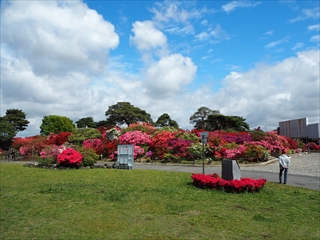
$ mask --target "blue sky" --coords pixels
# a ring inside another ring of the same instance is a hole
[[[280,121],[307,117],[311,124],[319,121],[319,1],[278,1],[1,1],[1,115],[5,114],[6,109],[16,108],[25,111],[30,124],[27,130],[19,134],[23,136],[39,134],[42,118],[47,115],[57,115],[66,116],[76,121],[84,117],[92,116],[96,122],[105,119],[104,114],[108,107],[121,101],[126,101],[150,113],[155,122],[162,113],[168,113],[183,129],[192,129],[188,119],[202,105],[225,115],[243,116],[252,129],[259,126],[266,131],[275,129]]]

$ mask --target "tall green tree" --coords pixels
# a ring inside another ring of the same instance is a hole
[[[169,127],[173,127],[177,129],[179,128],[179,127],[178,123],[174,120],[173,121],[167,113],[165,113],[161,115],[157,120],[155,124],[158,127],[163,127],[167,126]]]
[[[206,121],[207,125],[205,130],[211,131],[218,130],[226,130],[243,131],[250,130],[250,126],[246,123],[244,118],[239,116],[227,116],[220,114],[211,114],[213,115],[209,115]]]
[[[206,107],[200,107],[190,118],[190,123],[193,124],[195,129],[206,129],[207,122],[206,121],[209,115],[219,114],[220,113],[219,110],[212,110]]]
[[[44,116],[43,120],[42,118],[42,123],[40,127],[40,133],[44,135],[49,135],[50,133],[67,132],[72,132],[75,130],[75,126],[73,122],[70,118],[64,116],[50,115],[48,116]]]
[[[16,133],[20,131],[24,131],[27,127],[30,122],[26,119],[26,115],[22,110],[16,109],[8,109],[7,111],[6,109],[6,114],[4,117],[5,120],[12,124],[15,128]]]
[[[0,117],[0,149],[8,150],[12,143],[12,139],[14,138],[16,134],[16,130],[15,126],[6,120],[5,117]]]
[[[138,122],[149,122],[153,123],[153,121],[150,114],[149,115],[146,111],[132,105],[128,102],[118,102],[117,104],[110,106],[109,107],[105,114],[108,126],[112,126],[116,125],[120,126],[125,124],[129,126],[130,124]]]
[[[82,118],[77,121],[76,123],[78,128],[86,128],[84,127],[95,128],[97,124],[96,121],[95,123],[92,117],[85,117],[87,118]]]

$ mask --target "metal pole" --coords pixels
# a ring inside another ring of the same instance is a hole
[[[203,174],[205,174],[204,161],[204,142],[202,142],[202,154],[203,168]]]

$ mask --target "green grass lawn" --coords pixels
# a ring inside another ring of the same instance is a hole
[[[235,194],[218,191],[198,189],[191,185],[191,173],[186,173],[146,170],[85,169],[81,170],[50,170],[24,167],[20,164],[1,163],[0,167],[1,193],[0,212],[0,239],[39,239],[43,240],[56,239],[163,239],[233,239],[320,239],[320,192],[316,191],[272,183],[267,183],[265,187],[258,193]]]

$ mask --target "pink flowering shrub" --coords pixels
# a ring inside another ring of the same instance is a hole
[[[102,147],[102,141],[100,139],[96,139],[97,138],[93,139],[88,139],[83,142],[82,146],[84,146],[84,147],[93,149],[96,153],[98,153],[100,148]]]
[[[148,144],[152,141],[151,140],[149,135],[138,130],[134,130],[136,131],[127,132],[123,134],[119,137],[119,140],[120,144],[126,144],[141,145]]]
[[[260,191],[264,186],[266,183],[266,179],[261,178],[256,180],[251,178],[242,178],[239,180],[227,180],[221,179],[215,172],[213,175],[197,174],[193,173],[191,177],[193,182],[193,185],[200,188],[212,189],[221,190],[228,192],[238,193],[251,192],[251,193]]]
[[[58,158],[58,164],[63,166],[72,167],[79,167],[82,161],[83,156],[77,151],[71,148],[68,148],[58,155],[57,160]]]
[[[57,160],[57,156],[65,150],[66,150],[66,147],[62,145],[61,146],[53,145],[47,145],[40,153],[40,157],[43,158],[51,158],[55,163]]]

